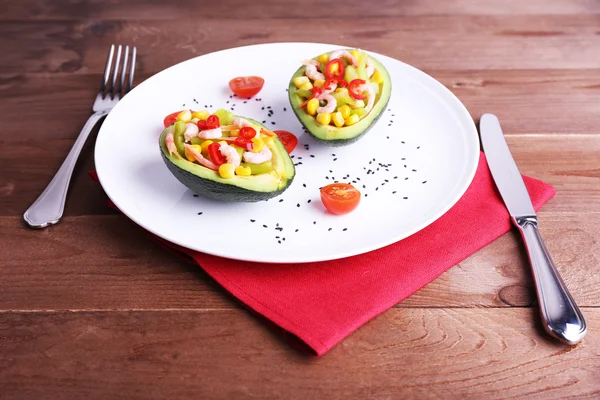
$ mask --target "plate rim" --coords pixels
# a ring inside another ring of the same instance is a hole
[[[451,98],[457,107],[452,107],[453,111],[463,114],[470,123],[466,124],[460,123],[465,129],[467,124],[471,134],[466,136],[467,146],[473,148],[469,161],[470,169],[463,184],[449,202],[431,217],[416,225],[412,229],[406,230],[403,236],[399,238],[395,237],[389,240],[380,242],[374,245],[365,247],[359,252],[351,251],[339,251],[324,257],[305,257],[298,259],[277,260],[239,257],[212,251],[194,249],[174,242],[159,231],[149,228],[145,223],[123,211],[118,202],[109,192],[102,183],[102,174],[96,164],[96,169],[100,185],[107,196],[123,215],[145,230],[173,244],[189,250],[228,259],[246,262],[272,264],[301,264],[337,260],[365,254],[391,245],[407,238],[421,231],[445,215],[464,195],[472,183],[479,165],[480,158],[479,137],[475,122],[466,107],[456,95],[439,81],[423,71],[413,66],[395,58],[369,50],[362,49],[376,56],[380,56],[392,59],[428,81]],[[203,57],[244,48],[260,47],[285,44],[292,45],[309,45],[335,47],[349,47],[345,45],[313,42],[270,42],[264,43],[238,46],[219,50],[203,54],[181,61],[158,72],[141,82],[132,89],[133,91],[150,81],[156,79],[162,74],[181,65]],[[103,134],[105,124],[103,123],[100,128],[94,146],[94,160],[98,159],[99,148],[98,143]],[[442,99],[443,103],[447,105],[451,103]],[[107,119],[111,117],[109,112]]]

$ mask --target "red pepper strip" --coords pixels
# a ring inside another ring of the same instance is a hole
[[[225,163],[226,161],[225,157],[221,154],[220,150],[220,146],[222,146],[218,143],[213,143],[208,146],[208,152],[212,162],[216,165],[219,166]]]
[[[234,140],[234,144],[248,151],[252,150],[253,144],[251,140],[251,139],[246,138],[242,137],[237,137],[235,141]],[[209,147],[210,150],[210,146],[213,146],[211,144]]]
[[[220,121],[218,116],[213,114],[208,117],[206,121],[208,129],[215,129],[220,127]]]
[[[345,68],[344,62],[339,58],[337,58],[330,60],[326,65],[324,73],[327,78],[342,77],[344,76],[344,72]],[[336,64],[337,66],[337,70],[333,69]]]
[[[310,100],[322,94],[322,92],[321,88],[315,87],[312,88],[308,90],[313,94],[306,100]]]
[[[239,131],[239,137],[247,139],[251,139],[255,137],[256,135],[256,131],[254,128],[250,127],[241,127]]]
[[[346,81],[343,77],[339,77],[337,82],[339,87],[343,88],[348,86],[348,82],[346,82]]]
[[[349,95],[355,99],[360,100],[366,99],[368,97],[358,90],[358,87],[366,83],[364,80],[360,79],[354,79],[349,83],[348,88]]]

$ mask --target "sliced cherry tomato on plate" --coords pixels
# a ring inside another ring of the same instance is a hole
[[[220,121],[218,116],[213,114],[208,117],[206,121],[207,125],[207,129],[215,129],[220,127]]]
[[[182,112],[180,111],[176,112],[175,112],[168,115],[164,118],[164,127],[166,128],[174,124],[176,121],[177,116]]]
[[[247,139],[251,139],[255,137],[256,135],[256,130],[253,128],[248,126],[246,127],[242,127],[239,131],[239,137]]]
[[[363,100],[367,98],[367,96],[362,93],[359,89],[360,86],[366,83],[364,80],[360,79],[353,79],[348,85],[348,91],[351,97],[358,100]]]
[[[340,58],[336,58],[331,60],[326,64],[326,65],[324,73],[327,78],[341,77],[345,76],[344,75],[345,66],[343,62]]]
[[[323,187],[320,191],[321,199],[327,210],[333,214],[339,215],[348,213],[356,209],[359,204],[361,196],[360,192],[350,184],[342,183],[334,183]]]
[[[263,78],[256,76],[246,76],[242,77],[237,77],[233,79],[229,82],[229,86],[234,93],[238,96],[243,97],[251,97],[256,95],[262,88],[265,82]]]
[[[293,133],[283,130],[275,130],[274,132],[278,137],[286,149],[288,153],[290,153],[294,150],[298,143],[298,139],[297,138]]]
[[[220,146],[222,146],[218,143],[213,143],[208,146],[208,152],[212,162],[216,165],[219,166],[225,163],[226,161],[225,157],[221,154],[220,150]]]

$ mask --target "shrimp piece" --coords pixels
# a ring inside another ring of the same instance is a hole
[[[324,85],[322,88],[322,94],[319,96],[322,96],[326,94],[330,94],[331,93],[337,89],[337,83],[333,82],[331,82],[327,88]]]
[[[336,110],[337,102],[335,98],[331,95],[327,93],[326,93],[319,96],[318,99],[327,101],[327,105],[326,106],[317,108],[317,113],[332,113]]]
[[[218,128],[211,129],[199,131],[200,132],[196,135],[199,137],[203,139],[210,139],[221,138],[222,136],[222,132],[220,127]]]
[[[198,126],[196,124],[192,123],[186,123],[186,129],[184,133],[184,137],[186,142],[190,142],[191,138],[194,137],[198,136],[199,130]]]
[[[351,53],[346,50],[336,50],[331,53],[330,54],[329,59],[332,60],[338,58],[344,58],[354,66],[357,67],[358,65],[358,61]]]
[[[238,127],[239,128],[252,126],[252,124],[248,121],[247,120],[242,118],[237,117],[233,119],[232,124]]]
[[[365,107],[366,112],[368,113],[372,108],[374,104],[375,100],[375,92],[373,87],[368,83],[364,83],[366,84],[360,85],[357,89],[361,92],[367,92],[367,104]]]
[[[227,144],[221,144],[219,148],[220,153],[227,159],[227,163],[231,164],[235,167],[239,167],[241,160],[239,154],[235,148]]]
[[[196,149],[191,145],[187,144],[185,144],[186,154],[190,155],[197,161],[202,165],[212,170],[217,171],[218,167],[213,162],[206,158]]]
[[[247,151],[243,153],[243,157],[245,162],[253,164],[260,164],[267,161],[271,160],[272,156],[272,153],[266,144],[261,151],[257,153]]]
[[[373,63],[370,57],[367,56],[366,62],[366,66],[365,71],[368,78],[369,78],[374,74],[375,68]]]
[[[174,139],[173,129],[170,129],[170,130],[165,138],[165,144],[169,153],[169,155],[176,155],[174,156],[178,158],[181,159],[184,158],[178,153],[177,148],[175,144]]]
[[[314,81],[317,80],[325,80],[325,76],[320,72],[318,72],[317,68],[319,65],[318,61],[312,60],[307,60],[302,63],[306,66],[305,71],[305,75],[310,79]]]

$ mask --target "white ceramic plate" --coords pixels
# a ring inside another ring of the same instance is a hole
[[[371,53],[387,67],[392,79],[392,93],[387,109],[373,128],[359,142],[343,147],[329,147],[318,143],[305,133],[290,107],[286,90],[290,78],[302,61],[340,46],[306,43],[277,43],[236,48],[205,55],[178,64],[159,73],[137,86],[112,111],[103,124],[96,143],[95,156],[97,172],[103,187],[110,198],[122,212],[139,225],[162,238],[187,248],[223,257],[259,262],[294,263],[330,260],[368,252],[398,241],[422,229],[436,220],[457,202],[472,181],[479,160],[479,141],[473,121],[461,102],[441,84],[421,71],[394,59],[375,53]],[[293,153],[297,176],[286,192],[266,202],[252,203],[222,203],[195,196],[170,173],[161,158],[158,141],[164,115],[184,108],[213,110],[234,107],[234,113],[263,121],[269,128],[289,130],[299,136],[299,145]],[[328,214],[320,201],[319,188],[336,180],[353,183],[363,194],[359,208],[343,217]],[[265,86],[256,98],[249,100],[232,97],[227,84],[232,77],[258,74],[266,79]]]

